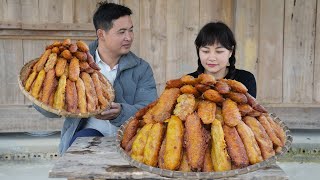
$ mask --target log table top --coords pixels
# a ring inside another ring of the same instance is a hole
[[[76,140],[63,156],[58,159],[49,173],[49,178],[66,178],[69,180],[102,179],[171,179],[156,174],[150,173],[129,165],[127,161],[122,158],[119,152],[117,152],[115,138],[101,137],[82,137],[76,139]],[[266,179],[279,180],[288,179],[288,177],[280,167],[276,165],[271,165],[273,166],[248,173],[227,178],[231,180]]]

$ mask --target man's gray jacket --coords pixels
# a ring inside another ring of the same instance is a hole
[[[127,120],[132,116],[133,116],[138,109],[142,108],[157,99],[157,93],[155,81],[153,75],[152,69],[148,63],[131,52],[129,53],[121,57],[119,61],[118,69],[115,81],[113,86],[115,91],[115,102],[120,103],[122,107],[121,113],[116,119],[110,120],[110,123],[114,125],[119,127]],[[59,147],[59,152],[61,156],[65,152],[69,146],[70,141],[74,134],[78,131],[86,124],[87,118],[80,119],[78,118],[66,118],[63,127],[61,131],[61,139]],[[47,117],[58,117],[54,114],[44,110],[39,107],[35,106],[37,110]],[[98,44],[96,40],[90,44],[90,52],[95,58],[95,53]]]

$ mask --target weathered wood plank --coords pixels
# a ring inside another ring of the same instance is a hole
[[[94,31],[84,31],[80,30],[74,31],[67,31],[63,30],[59,31],[51,31],[33,30],[0,30],[0,33],[1,39],[48,39],[49,36],[51,40],[52,39],[59,39],[68,37],[72,38],[76,38],[83,39],[83,38],[88,39],[96,39],[96,35]]]
[[[20,91],[18,84],[18,78],[17,78],[21,68],[23,66],[23,62],[22,41],[20,40],[4,40],[0,39],[0,83],[0,105],[5,104],[11,104],[9,105],[18,104],[23,104],[24,100],[24,98],[21,92]]]
[[[283,103],[312,103],[313,87],[313,68],[315,47],[315,31],[316,9],[316,0],[303,1],[289,0],[285,0],[285,7],[284,47],[283,80]]]
[[[34,24],[22,23],[21,26],[22,29],[29,30],[67,30],[71,31],[76,30],[95,31],[94,26],[92,23],[54,23],[48,23]]]
[[[284,1],[272,0],[268,1],[260,1],[260,20],[259,51],[259,56],[257,68],[258,73],[256,78],[257,82],[257,92],[258,98],[261,102],[268,103],[282,103],[282,85],[283,53],[283,33],[284,31],[283,26],[284,16],[283,18],[284,10]]]
[[[20,105],[1,105],[0,108],[0,132],[19,132],[42,131],[61,131],[62,126],[64,118],[47,118],[35,110],[32,106]]]
[[[21,9],[20,0],[9,0],[11,1],[4,0],[0,0],[0,22],[20,22],[21,20]]]
[[[167,6],[167,1],[157,0],[153,1],[141,0],[140,3],[140,34],[143,34],[143,36],[140,36],[140,56],[144,59],[150,63],[153,69],[155,79],[157,86],[158,94],[160,94],[164,88],[166,80],[166,73],[167,43],[167,36],[166,32],[167,24],[166,26]]]
[[[134,167],[130,166],[127,161],[123,159],[116,149],[116,143],[114,139],[106,137],[86,137],[84,138],[78,138],[63,156],[55,163],[53,168],[49,172],[49,177],[54,178],[83,179],[168,179],[153,173],[146,172]],[[262,169],[249,173],[228,178],[229,179],[235,179],[239,180],[246,179],[288,179],[288,177],[281,168],[276,165],[272,165],[271,167]]]
[[[99,0],[89,0],[91,1],[83,0],[77,0],[75,1],[74,2],[74,23],[92,23],[93,14],[94,14],[96,7],[97,3],[101,1]]]
[[[317,18],[316,27],[316,32],[315,49],[315,53],[314,66],[313,85],[314,83],[313,96],[313,101],[316,103],[320,104],[320,66],[320,3],[318,0],[317,7],[317,15],[316,20]]]
[[[132,14],[131,16],[133,23],[134,36],[134,40],[132,45],[131,50],[133,52],[138,56],[140,55],[140,40],[139,42],[140,36],[140,0],[123,0],[122,4],[128,7],[132,10]]]
[[[289,128],[290,129],[320,129],[320,120],[319,122],[320,116],[320,107],[299,107],[299,105],[297,105],[298,107],[273,107],[269,105],[265,105],[265,106],[270,113],[275,113]]]
[[[236,58],[237,58],[236,67],[238,68],[247,70],[251,72],[256,76],[257,72],[256,73],[257,66],[259,39],[259,23],[260,1],[252,0],[237,0],[235,4],[236,8],[235,17],[235,30],[234,32],[237,43]]]

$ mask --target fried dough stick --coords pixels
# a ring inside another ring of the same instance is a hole
[[[182,154],[183,142],[183,138],[184,130],[182,121],[176,116],[172,115],[168,123],[166,133],[166,143],[163,157],[165,169],[171,170],[175,170],[179,168],[181,160]]]
[[[174,115],[178,116],[182,121],[185,121],[188,115],[192,113],[194,111],[196,103],[195,98],[192,94],[181,94],[177,99],[178,104],[175,107],[174,112],[173,110]]]
[[[208,139],[205,133],[205,129],[202,126],[201,121],[199,117],[196,113],[191,113],[187,118],[185,122],[185,137],[186,149],[188,160],[190,166],[193,171],[199,171],[203,168],[203,164],[205,152],[208,146],[207,139]]]
[[[253,133],[251,129],[242,121],[240,121],[240,122],[236,127],[240,137],[242,137],[241,138],[246,149],[247,154],[249,159],[250,164],[255,164],[260,162],[263,161],[263,160],[260,149]]]
[[[211,156],[214,169],[214,171],[226,171],[231,170],[231,163],[230,158],[227,152],[226,147],[227,146],[225,141],[224,138],[224,134],[222,126],[220,121],[216,119],[212,122],[211,129],[212,145],[211,152]]]
[[[245,147],[235,127],[230,127],[226,125],[223,125],[223,129],[227,146],[228,153],[231,159],[232,163],[232,169],[243,168],[249,165],[249,161]]]
[[[170,89],[165,89],[164,91],[159,98],[158,101],[155,106],[150,109],[143,117],[145,123],[160,122],[162,122],[169,118],[170,118],[172,112],[176,103],[176,101],[180,94],[180,90],[177,88],[172,88]]]
[[[253,132],[256,140],[260,148],[262,155],[263,159],[265,160],[275,155],[275,151],[273,150],[273,146],[272,142],[267,134],[265,130],[258,120],[256,118],[248,116],[244,117],[243,120],[245,123],[245,124],[249,126]]]

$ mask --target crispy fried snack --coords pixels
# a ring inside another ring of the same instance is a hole
[[[252,111],[253,111],[253,109],[250,105],[246,104],[239,104],[237,105],[239,110],[241,114],[241,116],[245,116],[246,115]]]
[[[130,121],[129,122],[124,131],[123,137],[121,143],[121,147],[125,148],[128,144],[131,139],[136,135],[139,125],[139,120],[136,118],[135,118]]]
[[[220,93],[221,94],[225,94],[229,93],[231,89],[230,87],[225,80],[220,80],[216,82],[214,89]]]
[[[152,128],[153,124],[146,124],[146,125],[142,127],[140,131],[138,133],[136,138],[133,143],[131,151],[131,157],[136,160],[140,162],[143,162],[143,157],[145,145],[146,145],[148,136],[151,128]]]
[[[60,54],[60,51],[58,47],[53,47],[51,51],[53,53]]]
[[[83,81],[85,86],[85,90],[87,102],[87,108],[88,112],[94,112],[96,110],[98,103],[97,96],[92,79],[88,73],[84,72],[82,72],[81,75],[81,77]]]
[[[186,94],[192,94],[196,97],[199,97],[200,95],[200,94],[196,89],[194,86],[190,85],[183,85],[180,89],[181,93]]]
[[[49,56],[49,57],[46,63],[44,68],[45,72],[47,72],[52,69],[53,69],[57,61],[57,54],[55,53],[51,53]]]
[[[259,147],[252,131],[243,121],[240,121],[240,122],[236,127],[240,137],[242,137],[241,138],[246,149],[247,154],[249,159],[250,164],[255,164],[260,162],[263,161],[263,160],[260,149]]]
[[[238,108],[236,103],[233,101],[229,99],[227,99],[223,102],[222,107],[222,111],[224,122],[227,125],[231,127],[233,127],[237,125],[241,120],[241,115]]]
[[[143,158],[143,162],[148,165],[155,167],[157,165],[158,161],[158,157],[160,148],[163,138],[163,136],[165,131],[164,126],[162,123],[155,123],[150,130],[147,140],[144,150]]]
[[[182,94],[177,98],[177,102],[178,102],[174,109],[173,114],[177,116],[183,121],[185,121],[188,115],[194,112],[196,103],[195,101],[195,97],[191,94]]]
[[[189,75],[185,75],[180,78],[183,84],[192,85],[193,86],[198,83],[198,79],[193,77],[194,76]]]
[[[282,147],[283,145],[279,138],[277,136],[269,122],[267,118],[262,113],[262,115],[258,117],[258,119],[259,121],[266,131],[266,132],[270,138],[273,143],[275,147]]]
[[[43,82],[45,78],[46,74],[44,69],[42,69],[38,74],[38,75],[35,81],[31,91],[31,95],[37,99],[39,98],[39,93],[42,88]]]
[[[69,64],[67,63],[65,67],[64,74],[68,80],[69,74]]]
[[[95,62],[92,55],[91,55],[89,51],[87,53],[86,51],[87,57],[87,61],[90,67],[96,70],[100,70],[100,68]]]
[[[166,137],[164,137],[164,138],[161,145],[158,158],[158,164],[159,168],[164,169],[165,169],[164,158],[165,151],[166,147]]]
[[[68,48],[71,53],[76,53],[78,49],[77,45],[72,43],[73,44],[70,44],[69,48]],[[77,58],[79,59],[78,56]]]
[[[98,98],[98,102],[101,104],[101,108],[104,109],[106,109],[108,107],[109,103],[107,99],[103,96],[103,93],[101,83],[99,79],[99,77],[97,73],[96,72],[91,75],[95,88],[96,93]]]
[[[256,140],[260,148],[263,159],[265,160],[275,155],[275,151],[273,150],[273,146],[272,142],[267,134],[265,130],[258,120],[256,118],[248,116],[245,116],[243,119],[244,123],[249,126],[253,132]]]
[[[55,82],[56,82],[55,75],[55,71],[54,69],[50,69],[47,73],[45,79],[43,83],[43,90],[41,100],[43,103],[48,104],[49,102],[49,98],[54,90],[56,85]]]
[[[83,52],[78,51],[74,53],[75,54],[73,55],[81,61],[86,61],[87,59],[87,54],[84,52]]]
[[[73,56],[72,56],[71,52],[67,49],[65,49],[65,50],[61,52],[60,56],[61,56],[66,59],[69,60],[71,60]]]
[[[102,89],[104,97],[109,101],[114,99],[114,94],[111,93],[111,95],[108,90],[111,89],[112,89],[112,85],[109,82],[104,76],[102,73],[97,73],[99,77],[99,79],[101,82]]]
[[[89,48],[86,43],[80,40],[76,42],[76,45],[79,47],[77,48],[83,52],[88,52],[89,50]]]
[[[179,79],[175,79],[167,81],[166,84],[166,88],[165,86],[166,89],[175,88],[180,88],[184,85],[181,80],[180,77]]]
[[[72,58],[69,66],[69,76],[68,76],[70,80],[75,82],[79,78],[80,70],[79,59],[75,58]]]
[[[191,168],[188,162],[186,153],[185,149],[183,149],[182,158],[179,169],[177,170],[184,172],[191,172]]]
[[[216,91],[212,89],[210,89],[208,90],[203,93],[203,97],[206,99],[211,101],[217,103],[223,102],[225,99]]]
[[[158,102],[157,101],[156,99],[155,101],[142,108],[136,112],[135,117],[135,118],[139,119],[139,120],[143,118],[143,117],[149,109],[150,109],[154,106],[156,106],[154,105]]]
[[[227,146],[225,141],[224,138],[224,134],[221,122],[216,119],[212,122],[211,129],[212,145],[211,152],[211,156],[213,164],[214,170],[215,171],[226,171],[231,170],[231,163],[230,158],[227,152],[226,146]]]
[[[196,90],[197,90],[202,93],[206,91],[211,88],[210,86],[202,84],[196,84],[195,86]]]
[[[232,92],[232,91],[228,93],[227,92],[226,97],[227,97],[234,101],[238,103],[243,103],[243,104],[247,103],[247,97],[242,93]]]
[[[61,43],[63,44],[60,43],[55,44],[58,46],[62,45],[65,46],[70,46],[71,44],[71,39],[67,38],[68,39],[63,39],[65,40]]]
[[[67,79],[66,90],[66,99],[67,111],[74,113],[78,112],[77,111],[78,102],[77,91],[75,82],[74,82],[69,79]]]
[[[216,104],[213,102],[205,100],[203,100],[199,102],[198,107],[198,112],[197,110],[198,115],[204,124],[210,124],[214,121],[215,117],[216,109]]]
[[[277,136],[280,140],[282,144],[282,146],[284,146],[286,141],[286,135],[284,131],[279,124],[274,121],[273,118],[268,115],[267,116],[267,120],[268,120],[270,124]]]
[[[64,73],[67,62],[67,60],[63,58],[58,58],[55,69],[56,75],[58,77],[62,76]]]
[[[249,161],[245,147],[235,127],[230,127],[226,125],[223,125],[223,127],[224,135],[227,146],[228,153],[231,159],[232,165],[232,169],[243,168],[249,165]]]
[[[83,80],[81,78],[78,78],[77,82],[76,80],[76,86],[78,97],[78,107],[81,113],[87,113],[87,103],[86,99],[85,86]]]
[[[36,64],[34,65],[33,70],[34,71],[39,72],[43,69],[48,58],[51,53],[51,49],[49,49],[44,52],[44,53],[40,58]]]
[[[80,71],[83,72],[83,71],[89,73],[93,73],[95,70],[89,66],[88,62],[84,61],[80,61],[79,63],[80,67]]]
[[[255,117],[259,117],[262,113],[254,109],[253,110],[247,113],[247,116]]]
[[[241,82],[234,80],[229,79],[226,81],[229,86],[230,86],[232,90],[240,93],[246,93],[248,90]]]
[[[132,137],[130,141],[129,141],[124,149],[126,149],[124,150],[130,154],[128,155],[131,155],[131,151],[133,143],[137,136],[136,134],[133,138]]]
[[[177,88],[172,88],[170,89],[165,89],[164,91],[159,98],[158,101],[155,106],[150,109],[143,117],[143,118],[146,123],[155,122],[162,122],[170,117],[174,107],[176,103],[176,101],[180,94],[180,90]]]
[[[216,119],[220,121],[222,125],[224,125],[224,121],[222,113],[222,109],[218,106],[216,106],[215,120]]]
[[[29,91],[34,81],[37,76],[38,73],[35,71],[33,71],[29,76],[26,81],[25,86],[25,90],[28,91]]]
[[[198,78],[201,84],[212,86],[214,86],[216,82],[216,81],[215,77],[209,74],[205,74],[203,73],[199,75]]]
[[[190,166],[193,171],[200,171],[203,167],[204,158],[205,152],[208,146],[207,139],[205,132],[205,130],[202,126],[201,121],[197,114],[193,113],[188,116],[185,122],[185,137],[186,149],[188,160]]]
[[[181,160],[182,155],[183,139],[184,130],[182,121],[178,117],[173,115],[170,119],[167,126],[166,137],[166,142],[163,159],[164,159],[164,165],[165,169],[171,170],[175,170],[179,168]]]
[[[66,83],[66,76],[64,75],[62,75],[59,80],[57,89],[55,93],[53,107],[54,108],[61,110],[64,108],[65,104],[65,99]]]
[[[268,111],[261,105],[259,104],[258,103],[255,98],[248,93],[245,93],[246,96],[248,100],[248,103],[251,107],[252,105],[252,108],[260,112],[265,113]]]
[[[211,146],[212,142],[210,140],[209,143],[205,153],[204,159],[203,170],[201,171],[206,172],[210,172],[214,171],[213,164],[211,156]]]
[[[48,101],[49,105],[53,107],[54,98],[55,94],[55,89],[51,94],[49,98],[49,103]],[[56,79],[55,78],[55,81],[56,87],[58,83]]]

